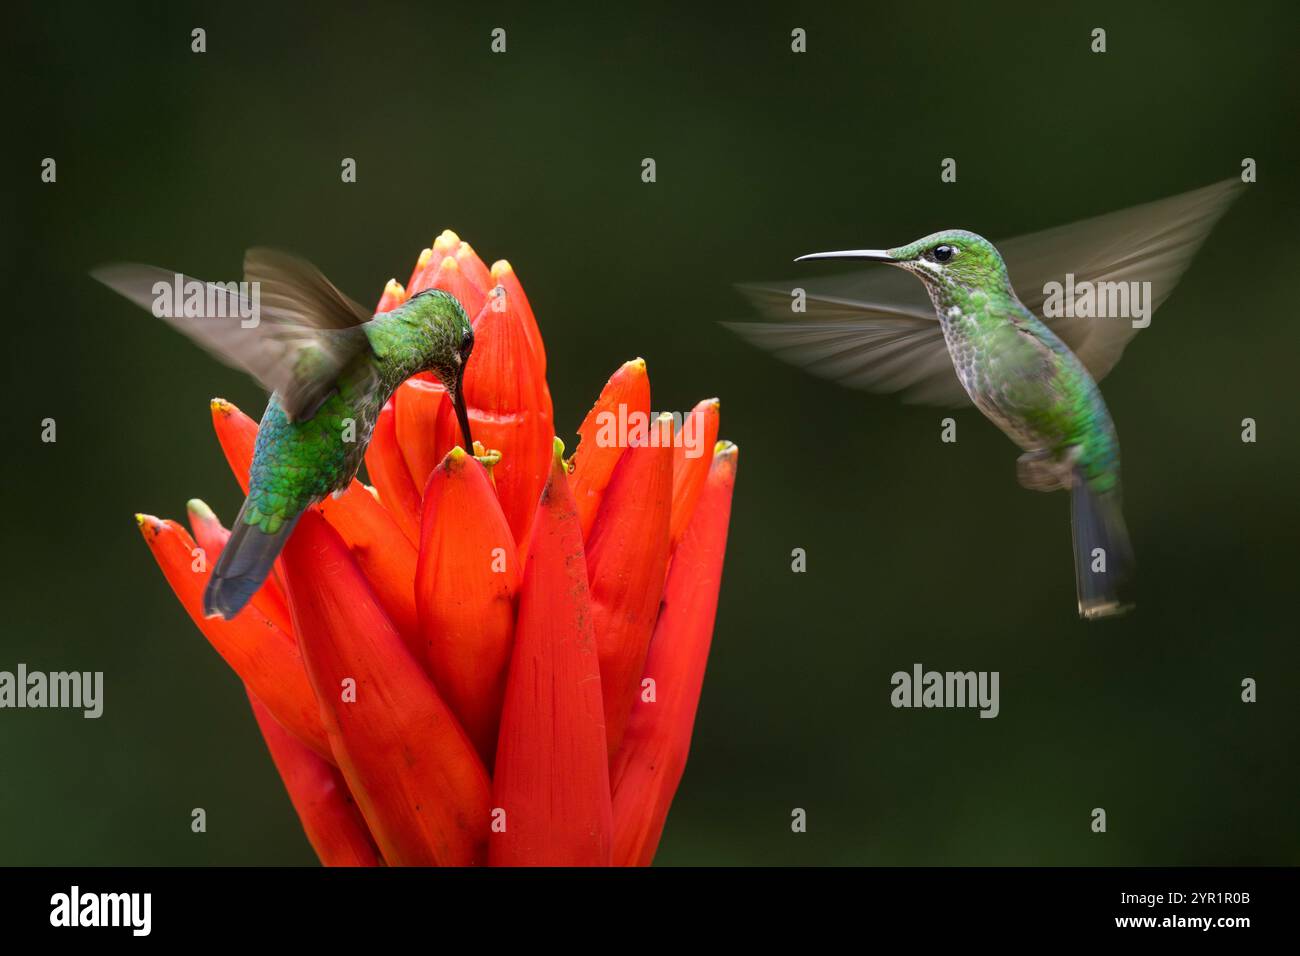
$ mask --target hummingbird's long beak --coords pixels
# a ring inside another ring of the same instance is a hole
[[[893,263],[898,261],[885,250],[871,250],[850,250],[814,253],[798,257],[793,261],[798,262],[827,259],[845,259],[866,260]]]
[[[463,387],[463,375],[458,377],[452,393],[453,404],[462,433],[465,451],[470,454],[474,454],[474,447],[470,427]]]

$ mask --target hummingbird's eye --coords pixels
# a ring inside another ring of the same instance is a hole
[[[939,245],[933,249],[932,254],[935,261],[942,263],[948,262],[952,258],[955,251],[953,246],[947,245]]]

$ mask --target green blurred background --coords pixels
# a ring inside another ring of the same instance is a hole
[[[138,537],[133,511],[181,517],[188,497],[203,496],[228,520],[240,498],[209,427],[208,399],[222,394],[256,416],[265,401],[258,388],[87,278],[92,264],[126,258],[232,279],[248,244],[276,244],[304,255],[366,303],[445,226],[518,269],[545,333],[557,422],[566,441],[607,377],[625,358],[647,358],[657,409],[682,410],[715,393],[741,460],[717,630],[691,756],[657,861],[664,864],[1155,864],[1300,862],[1296,616],[1297,524],[1296,116],[1295,4],[1050,9],[1048,4],[855,3],[706,12],[697,4],[504,9],[499,4],[322,6],[43,6],[11,20],[10,93],[3,264],[8,313],[2,668],[104,670],[107,712],[96,722],[69,711],[0,711],[0,864],[302,864],[314,862],[234,678],[184,616]],[[845,390],[799,373],[742,344],[717,322],[747,317],[733,281],[792,276],[792,256],[817,249],[891,245],[951,225],[1002,238],[1160,197],[1236,175],[1244,155],[1259,161],[1259,180],[1222,222],[1171,299],[1103,385],[1125,449],[1127,512],[1142,572],[1140,609],[1124,620],[1086,626],[1075,618],[1066,498],[1023,492],[1014,481],[1015,447],[970,409],[958,413],[958,444],[939,442],[939,411]],[[1001,716],[891,709],[889,676],[912,666],[1001,671]],[[494,26],[508,29],[508,54],[488,52]],[[939,182],[942,157],[958,158],[958,183]],[[341,158],[357,158],[359,182],[340,184]],[[1259,703],[1240,703],[1240,680],[1258,679]],[[58,159],[57,185],[38,181],[44,156]],[[791,28],[808,30],[808,54],[790,53]],[[1108,53],[1088,51],[1094,26],[1108,29]],[[1089,812],[1106,807],[1110,832],[1092,834]],[[189,832],[194,806],[208,810],[208,833]],[[790,833],[793,807],[808,810],[808,833]],[[189,52],[194,26],[207,29],[208,53]],[[40,443],[44,417],[58,420],[58,444]],[[1240,442],[1245,416],[1259,421],[1258,444]],[[808,573],[790,572],[793,547],[808,550]],[[640,161],[655,157],[659,181],[642,184]]]

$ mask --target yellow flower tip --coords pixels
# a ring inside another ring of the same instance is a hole
[[[643,357],[638,357],[625,363],[624,368],[630,371],[636,370],[635,371],[643,373],[646,371],[646,363]]]
[[[454,271],[459,271],[459,263],[453,256],[445,256],[439,264],[439,272]]]
[[[498,279],[500,276],[512,273],[513,271],[512,267],[508,260],[502,259],[493,263],[490,272],[493,279]]]
[[[447,455],[445,461],[448,466],[457,465],[461,464],[467,456],[465,449],[457,444]]]
[[[382,499],[380,498],[380,494],[376,487],[362,483],[362,486],[374,499],[382,504]]]
[[[650,447],[672,447],[675,433],[675,425],[673,413],[664,412],[657,415],[652,427],[657,430],[657,434],[653,433],[650,436]]]
[[[431,248],[425,247],[420,253],[417,259],[417,269],[422,269],[428,264],[433,252]]]
[[[733,460],[738,457],[738,446],[733,442],[726,440],[719,440],[714,447],[714,456],[715,460],[729,458]]]
[[[562,440],[556,435],[553,440],[553,462],[558,462],[563,463],[563,458],[565,450],[565,446]]]
[[[402,283],[398,282],[395,278],[390,278],[386,284],[384,292],[385,295],[400,298],[405,298],[405,288]]]
[[[212,411],[225,415],[231,414],[234,410],[233,404],[223,398],[213,398],[210,402],[210,406]]]
[[[456,233],[450,230],[444,230],[432,243],[433,256],[439,261],[446,257],[454,255],[462,243]]]
[[[474,457],[481,463],[491,471],[492,467],[499,463],[502,457],[502,453],[498,450],[487,449],[479,442],[475,440],[474,447]]]
[[[211,522],[215,522],[217,519],[215,514],[209,506],[201,499],[195,498],[189,500],[186,504],[187,512],[192,520],[196,520],[204,523]]]
[[[471,244],[465,241],[462,241],[456,253],[457,258],[463,257],[468,257],[477,254],[471,245]]]
[[[138,527],[143,535],[147,538],[156,536],[163,523],[157,517],[143,513],[136,513],[135,518]]]

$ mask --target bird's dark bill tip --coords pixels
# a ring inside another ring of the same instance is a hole
[[[458,382],[453,392],[453,402],[454,408],[462,434],[465,450],[472,455],[474,451],[474,441],[472,435],[467,406],[463,389],[463,382]]]

